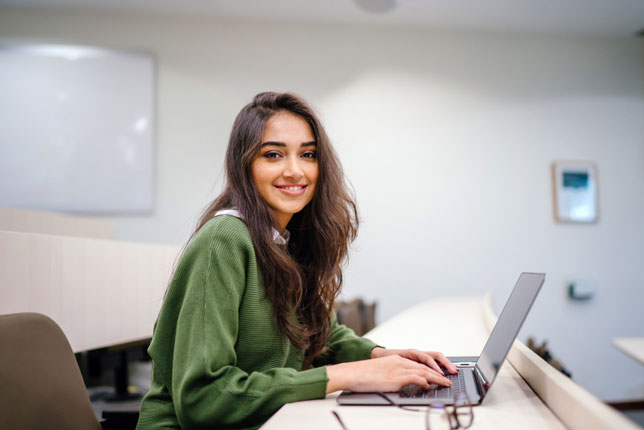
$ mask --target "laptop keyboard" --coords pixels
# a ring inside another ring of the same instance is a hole
[[[409,398],[424,398],[428,399],[445,398],[452,398],[457,394],[465,391],[464,371],[460,370],[457,374],[450,374],[445,371],[445,377],[449,379],[453,384],[449,387],[439,386],[435,384],[431,384],[429,389],[424,389],[423,387],[416,385],[409,385],[403,386],[399,392],[400,397]]]

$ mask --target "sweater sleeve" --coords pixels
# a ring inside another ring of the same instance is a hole
[[[206,251],[193,256],[195,260],[187,270],[189,274],[176,323],[176,336],[172,353],[171,380],[171,394],[178,422],[182,428],[254,428],[261,424],[286,403],[302,400],[324,397],[327,383],[326,367],[303,371],[287,368],[275,368],[262,372],[247,372],[238,367],[235,346],[237,340],[239,308],[244,294],[247,266],[252,258],[250,254],[253,248],[239,243],[238,237],[225,231],[215,231]]]
[[[326,344],[326,352],[318,357],[314,360],[314,365],[319,366],[344,362],[363,360],[370,358],[371,350],[379,345],[366,338],[357,336],[353,330],[337,322],[337,315],[333,311],[332,318],[332,330]]]

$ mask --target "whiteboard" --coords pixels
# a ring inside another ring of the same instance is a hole
[[[148,53],[129,52],[83,46],[59,45],[28,45],[0,44],[0,206],[84,213],[139,213],[152,211],[154,203],[154,57]]]

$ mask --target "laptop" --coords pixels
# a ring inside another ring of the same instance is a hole
[[[398,392],[378,393],[362,393],[345,391],[337,398],[337,402],[342,405],[401,405],[405,406],[422,405],[438,402],[445,404],[452,404],[456,392],[464,391],[474,406],[481,403],[492,385],[521,327],[545,280],[545,273],[522,273],[519,278],[498,319],[479,357],[447,357],[460,369],[456,375],[451,375],[445,372],[446,376],[452,380],[452,387],[444,387],[432,383],[427,391],[420,386],[408,385]]]

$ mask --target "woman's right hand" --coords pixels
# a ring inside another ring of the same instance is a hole
[[[445,386],[451,386],[451,381],[426,365],[397,355],[391,355],[384,357],[327,366],[327,394],[339,390],[349,390],[357,392],[391,392],[400,390],[405,385],[413,384],[429,389],[429,384],[433,383]]]

